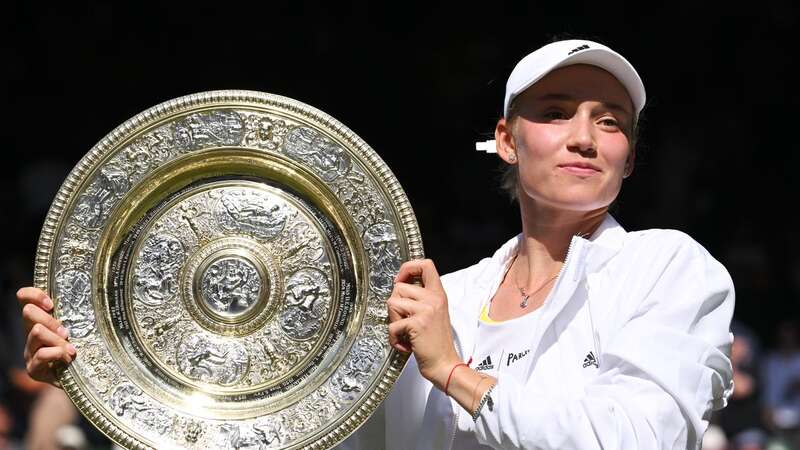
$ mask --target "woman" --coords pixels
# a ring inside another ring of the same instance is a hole
[[[728,329],[733,310],[733,287],[726,270],[689,236],[673,230],[625,231],[607,212],[633,168],[636,123],[645,101],[644,87],[634,68],[621,56],[598,43],[572,40],[552,43],[528,55],[515,68],[507,83],[503,118],[498,121],[495,132],[497,153],[509,167],[507,181],[520,206],[523,232],[503,245],[494,255],[473,266],[440,278],[431,260],[411,261],[401,267],[388,303],[390,342],[397,349],[415,354],[385,404],[385,430],[376,419],[342,446],[351,448],[436,449],[520,448],[531,449],[697,449],[711,410],[723,407],[732,388]],[[26,352],[29,372],[38,379],[53,380],[47,363],[59,360],[68,364],[75,355],[57,321],[45,313],[53,304],[40,292],[27,287],[18,293],[30,331]],[[376,425],[379,429],[377,442],[366,432]]]

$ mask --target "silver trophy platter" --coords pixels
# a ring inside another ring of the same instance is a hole
[[[76,166],[58,191],[43,228],[36,259],[35,283],[55,299],[55,314],[68,328],[79,357],[60,374],[61,385],[80,411],[105,434],[125,448],[326,449],[343,440],[367,419],[385,397],[406,361],[389,346],[385,303],[400,263],[423,255],[417,224],[405,194],[387,166],[364,141],[327,114],[289,98],[249,91],[214,91],[182,97],[156,106],[132,118],[103,138]]]

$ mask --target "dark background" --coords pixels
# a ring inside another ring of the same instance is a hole
[[[604,42],[630,59],[644,80],[648,94],[636,171],[625,183],[615,215],[628,230],[654,227],[683,229],[707,247],[732,273],[737,289],[737,317],[769,342],[778,319],[797,316],[800,285],[800,240],[795,212],[800,164],[800,130],[798,126],[797,49],[798,7],[791,1],[766,0],[738,8],[710,3],[531,2],[416,4],[397,2],[285,2],[163,3],[117,2],[104,4],[24,2],[5,2],[0,9],[2,63],[0,81],[2,163],[0,197],[4,302],[12,305],[15,288],[29,284],[38,234],[50,202],[66,174],[97,141],[128,118],[164,100],[199,91],[234,88],[264,91],[295,98],[333,115],[369,143],[390,166],[406,190],[419,220],[427,253],[443,272],[466,266],[487,255],[519,230],[518,211],[498,189],[498,158],[474,151],[474,141],[488,138],[501,111],[505,80],[518,59],[564,32]]]

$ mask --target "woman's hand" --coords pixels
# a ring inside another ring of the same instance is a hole
[[[27,372],[35,380],[54,384],[56,380],[56,375],[52,365],[59,363],[70,364],[76,356],[76,348],[68,342],[69,334],[67,329],[56,319],[48,313],[54,306],[53,301],[42,290],[31,287],[20,288],[17,294],[17,299],[22,307],[22,312],[27,334],[27,340],[24,352]]]
[[[432,261],[427,259],[408,261],[402,265],[395,279],[395,284],[392,294],[388,300],[389,330],[390,344],[399,351],[414,353],[421,375],[443,390],[448,376],[454,365],[462,362],[454,347],[448,308],[447,298],[438,273]],[[411,283],[417,279],[421,280],[421,286]]]

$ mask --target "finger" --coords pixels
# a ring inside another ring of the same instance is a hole
[[[403,319],[416,314],[427,312],[431,307],[428,305],[411,299],[398,297],[391,297],[387,302],[390,313],[394,313],[396,319],[392,321],[390,317],[390,323]]]
[[[408,335],[411,325],[411,318],[407,318],[389,324],[389,341],[391,346],[396,349],[403,352],[412,352],[412,347]]]
[[[390,297],[387,301],[387,306],[386,304],[388,315],[388,319],[389,323],[391,323],[405,318],[405,316],[400,313],[397,309],[391,307],[390,301],[395,297]]]
[[[424,302],[432,302],[437,300],[440,296],[438,292],[432,292],[431,289],[413,284],[402,282],[398,282],[394,284],[393,295],[403,298]]]
[[[64,338],[55,332],[46,328],[43,324],[37,323],[31,329],[28,335],[25,350],[26,360],[29,355],[35,354],[41,347],[48,347],[65,346],[69,343]],[[59,331],[63,329],[63,327],[59,327]]]
[[[43,290],[33,287],[23,287],[17,291],[17,299],[21,306],[25,306],[27,304],[33,304],[46,311],[50,311],[54,305],[52,300]]]
[[[397,282],[404,282],[408,283],[412,281],[414,277],[420,277],[424,287],[435,290],[440,292],[444,292],[438,272],[430,259],[420,259],[408,261],[401,266],[395,280]]]
[[[61,362],[68,364],[74,360],[65,347],[45,347],[38,350],[28,362],[27,369],[30,376],[37,381],[50,382],[55,379],[55,374],[52,365]]]
[[[61,331],[62,326],[61,322],[42,309],[38,306],[32,303],[28,303],[23,308],[22,313],[25,324],[26,333],[30,333],[35,324],[40,324],[52,331],[61,335],[64,339],[68,338],[68,330],[65,328]]]

